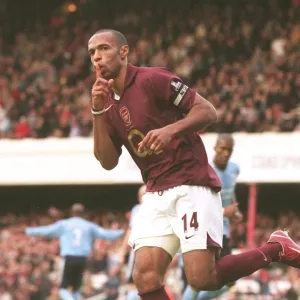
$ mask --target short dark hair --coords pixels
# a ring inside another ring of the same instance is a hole
[[[85,207],[80,203],[76,203],[72,205],[71,210],[71,214],[74,216],[80,216],[84,213],[85,209]]]
[[[234,139],[232,135],[233,134],[223,133],[221,134],[219,134],[217,138],[217,144],[220,141],[224,141],[229,142],[233,144],[234,144]]]
[[[112,29],[100,29],[102,30],[98,30],[94,35],[108,32],[112,34],[115,38],[117,42],[118,47],[120,48],[125,45],[129,45],[128,44],[126,37],[120,32]]]

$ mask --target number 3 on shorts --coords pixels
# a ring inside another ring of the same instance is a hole
[[[195,228],[193,229],[198,230],[199,226],[197,215],[197,212],[193,212],[191,218],[189,222],[189,227],[191,228]],[[188,231],[188,227],[187,214],[183,214],[185,215],[181,218],[183,221],[184,232],[187,232]]]

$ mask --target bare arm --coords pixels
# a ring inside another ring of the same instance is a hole
[[[103,115],[97,115],[99,116],[94,116],[93,120],[94,134],[94,154],[96,158],[101,164],[102,167],[107,170],[110,170],[116,167],[118,163],[119,155],[108,133],[107,126]]]
[[[243,218],[243,213],[239,210],[238,206],[237,198],[236,200],[236,195],[234,192],[233,200],[233,204],[235,203],[237,204],[236,207],[237,205],[236,211],[232,217],[231,216],[231,221],[235,223],[239,223],[242,222]]]
[[[105,112],[102,114],[94,115],[93,121],[94,135],[94,154],[96,158],[101,164],[104,169],[110,170],[116,167],[118,163],[119,154],[109,134],[108,129],[108,125],[105,119]],[[98,67],[96,67],[96,81],[92,89],[92,103],[93,111],[99,111],[103,110],[107,102],[113,84],[113,80],[108,81],[102,78],[101,77],[101,73]]]
[[[168,126],[172,132],[174,137],[178,137],[187,134],[185,133],[196,132],[202,130],[212,123],[216,122],[217,118],[217,114],[215,109],[211,103],[206,100],[198,94],[195,95],[194,105],[186,116],[186,117]]]
[[[166,126],[159,129],[153,130],[148,132],[145,138],[139,144],[139,150],[141,153],[145,149],[149,149],[153,151],[159,151],[165,148],[165,147],[172,139],[186,134],[192,132],[198,132],[217,120],[217,114],[215,109],[212,104],[196,93],[193,105],[187,114],[186,117],[172,124]]]
[[[238,203],[236,202],[234,202],[229,205],[225,207],[223,207],[223,215],[226,217],[231,218],[239,211],[238,207]]]
[[[94,234],[97,239],[112,240],[110,241],[115,240],[119,238],[123,235],[124,235],[124,230],[120,229],[105,229],[98,225],[94,224],[93,228],[94,230]]]

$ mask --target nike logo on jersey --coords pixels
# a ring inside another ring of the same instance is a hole
[[[195,235],[190,235],[192,236],[187,236],[184,238],[189,239]]]
[[[257,249],[263,256],[264,257],[264,261],[268,262],[266,261],[268,261],[267,258],[263,252],[258,249]]]

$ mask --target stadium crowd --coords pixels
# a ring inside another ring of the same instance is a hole
[[[58,240],[54,239],[31,237],[26,236],[22,230],[27,226],[48,224],[66,216],[65,212],[52,207],[47,213],[33,213],[25,215],[8,214],[1,217],[0,222],[1,226],[0,239],[0,259],[1,263],[0,272],[1,276],[0,285],[0,300],[12,300],[16,299],[31,300],[45,299],[50,300],[59,300],[58,290],[61,277],[62,259],[58,256],[59,250]],[[100,240],[96,242],[90,256],[87,269],[85,273],[81,293],[86,298],[99,294],[103,295],[105,299],[127,299],[121,297],[127,293],[125,280],[126,266],[120,263],[119,256],[122,239],[112,242]],[[259,294],[267,297],[259,299],[296,299],[300,294],[300,271],[290,268],[286,269],[279,265],[273,265],[268,269],[263,269],[246,278],[239,280],[224,299],[252,299],[244,297]],[[257,216],[256,236],[255,241],[257,246],[261,245],[275,228],[283,228],[288,227],[293,238],[300,242],[299,217],[293,213],[287,213],[280,216],[278,220],[262,215]],[[87,213],[88,219],[107,228],[126,228],[130,217],[130,213],[102,213],[93,211]],[[174,299],[181,299],[181,292],[184,285],[181,266],[175,261],[172,265],[167,276],[166,283],[174,295]],[[232,243],[237,252],[246,248],[245,242],[246,236],[246,222],[232,227]]]
[[[300,39],[299,6],[297,1],[186,1],[184,6],[179,0],[173,1],[171,8],[167,0],[160,1],[160,9],[156,7],[155,1],[142,2],[131,0],[124,3],[114,3],[95,1],[83,1],[77,12],[66,14],[56,12],[47,19],[23,23],[21,28],[5,23],[0,27],[0,118],[0,138],[24,138],[28,137],[41,138],[50,137],[90,136],[92,130],[90,108],[90,89],[94,79],[93,71],[87,52],[87,42],[92,33],[104,26],[120,29],[128,38],[131,50],[129,58],[131,63],[142,66],[155,66],[168,67],[176,73],[187,83],[214,104],[218,111],[219,118],[218,123],[208,129],[209,131],[224,132],[244,131],[249,132],[276,131],[292,131],[300,129],[299,105],[300,101]],[[133,8],[125,10],[129,6]]]
[[[34,213],[23,215],[7,214],[0,218],[1,229],[0,234],[0,272],[1,276],[0,283],[0,300],[12,300],[16,299],[31,300],[59,300],[58,290],[61,277],[62,259],[58,256],[59,250],[58,240],[54,239],[31,237],[25,235],[23,229],[27,226],[45,225],[67,216],[67,212],[52,208],[46,213]],[[126,266],[120,262],[119,257],[122,239],[112,242],[100,240],[96,242],[90,255],[87,269],[85,273],[81,293],[86,298],[99,294],[103,295],[105,299],[127,299],[121,296],[126,294],[127,286],[125,282]],[[260,299],[289,299],[296,299],[300,294],[300,271],[292,268],[284,268],[276,263],[269,268],[261,270],[246,278],[239,280],[224,299],[252,299],[244,297],[258,294],[266,296]],[[299,225],[300,217],[292,213],[281,214],[278,220],[264,215],[258,215],[257,220],[255,244],[258,246],[265,242],[271,232],[276,228],[290,228],[290,233],[293,238],[300,243]],[[126,228],[130,217],[130,212],[124,213],[102,213],[93,211],[87,213],[88,219],[107,228]],[[174,299],[180,299],[184,284],[181,266],[175,259],[168,273],[166,283],[174,295]],[[246,234],[246,222],[232,226],[232,244],[236,252],[246,248],[245,244]]]

